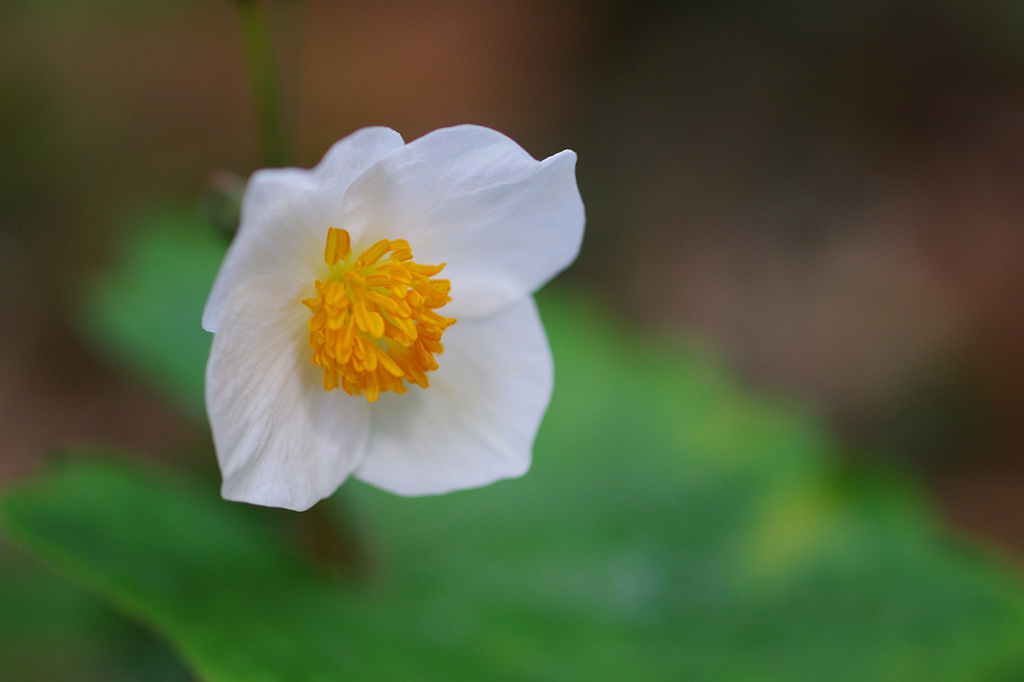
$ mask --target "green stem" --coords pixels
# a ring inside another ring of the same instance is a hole
[[[283,110],[279,95],[268,14],[265,4],[260,0],[237,0],[240,15],[243,41],[250,73],[263,155],[263,166],[278,167],[288,164],[288,151]]]

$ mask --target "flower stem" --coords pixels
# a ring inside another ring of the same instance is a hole
[[[288,163],[288,146],[286,137],[284,112],[279,94],[269,18],[265,3],[261,0],[237,0],[241,24],[242,34],[252,85],[263,157],[263,167],[278,167]]]

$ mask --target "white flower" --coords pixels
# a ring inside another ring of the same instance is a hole
[[[565,151],[539,162],[506,136],[483,127],[461,126],[436,131],[407,144],[390,128],[365,128],[336,143],[314,169],[267,169],[253,174],[243,199],[240,228],[219,272],[203,314],[203,328],[215,334],[206,371],[206,401],[226,499],[303,510],[332,493],[350,475],[400,495],[432,494],[473,487],[527,472],[533,441],[551,396],[553,371],[549,346],[531,294],[575,259],[583,236],[584,212],[574,176],[575,153]]]

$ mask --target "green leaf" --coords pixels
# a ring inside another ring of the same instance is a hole
[[[361,679],[433,679],[452,662],[441,659],[426,641],[410,640],[410,634],[380,626],[389,616],[368,612],[368,595],[322,579],[280,542],[275,542],[261,511],[221,501],[214,491],[198,485],[131,473],[115,465],[73,464],[36,485],[6,495],[3,506],[10,533],[60,568],[106,594],[119,609],[164,633],[207,680],[334,680],[346,673]],[[421,675],[406,654],[418,655],[429,674]]]
[[[85,336],[109,361],[132,371],[189,415],[205,422],[204,393],[204,370],[213,336],[201,328],[202,309],[226,249],[226,241],[199,219],[187,213],[169,213],[156,214],[137,226],[118,259],[116,267],[84,295],[80,319]]]
[[[1024,676],[1024,594],[1018,578],[997,560],[944,535],[911,485],[897,474],[846,467],[829,436],[804,414],[746,395],[699,352],[668,341],[638,338],[577,297],[551,295],[540,301],[556,358],[556,392],[536,446],[534,468],[522,479],[444,496],[403,499],[351,481],[333,501],[370,539],[369,577],[361,581],[326,578],[306,563],[261,509],[221,501],[214,490],[194,482],[97,463],[70,464],[0,497],[0,515],[10,535],[165,637],[205,680],[665,680],[1013,680]]]
[[[38,563],[0,543],[0,643],[0,679],[9,680],[100,682],[135,679],[153,682],[185,682],[190,678],[174,655],[150,635],[111,611],[109,607],[68,582],[39,567]]]

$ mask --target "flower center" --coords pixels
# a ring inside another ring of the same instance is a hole
[[[318,296],[301,301],[313,313],[308,325],[310,346],[313,351],[312,362],[323,369],[323,389],[330,391],[339,386],[350,395],[364,395],[373,403],[382,391],[407,392],[406,380],[428,389],[426,373],[439,367],[433,355],[444,352],[440,340],[444,330],[457,321],[433,312],[450,301],[450,281],[434,278],[445,265],[421,265],[414,262],[410,246],[406,240],[381,240],[351,261],[350,236],[346,230],[332,227],[328,230],[324,261],[331,267],[328,279],[315,281]]]

